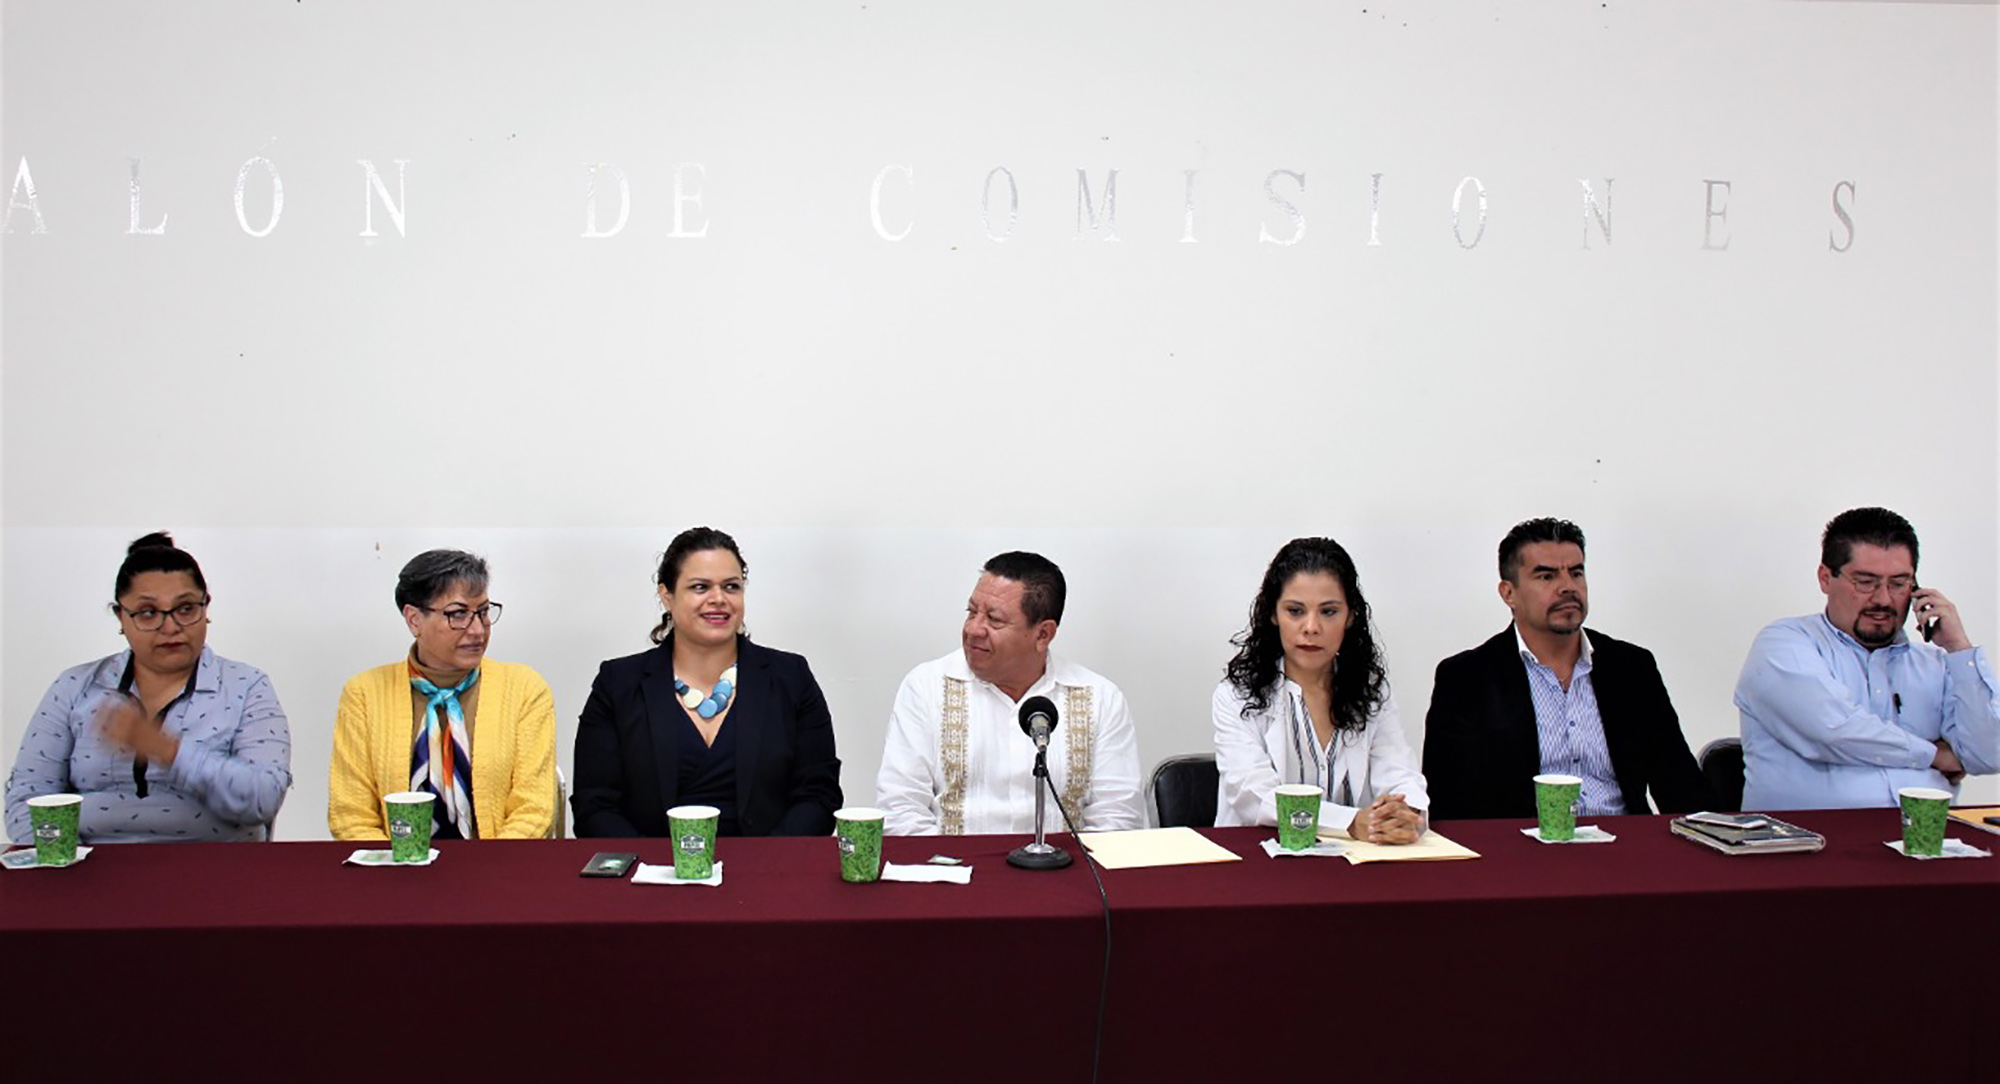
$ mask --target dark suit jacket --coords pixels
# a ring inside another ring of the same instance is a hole
[[[1440,662],[1426,722],[1423,765],[1434,820],[1537,816],[1532,778],[1541,772],[1539,736],[1528,678],[1512,626],[1478,647]],[[1714,796],[1689,749],[1651,652],[1586,628],[1593,652],[1591,678],[1612,763],[1627,812],[1648,813],[1648,789],[1662,812],[1679,813],[1713,808]]]
[[[834,830],[833,812],[843,804],[834,735],[827,703],[803,656],[762,647],[739,637],[736,690],[724,725],[736,729],[737,820],[743,835],[828,835]],[[679,769],[678,733],[684,712],[673,690],[672,637],[649,651],[602,663],[580,717],[575,748],[574,820],[577,837],[667,836],[666,810],[675,804]]]

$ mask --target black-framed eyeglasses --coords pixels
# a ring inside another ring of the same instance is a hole
[[[503,605],[497,602],[489,602],[476,609],[436,610],[426,606],[418,607],[428,613],[440,614],[446,621],[449,627],[454,630],[463,630],[469,628],[474,618],[478,618],[483,625],[490,627],[498,622],[502,615]]]
[[[116,602],[112,604],[115,610],[130,619],[135,627],[142,631],[156,631],[162,628],[165,621],[171,616],[177,627],[184,628],[199,623],[209,601],[205,598],[199,601],[184,602],[169,609],[163,610],[148,606],[135,610],[125,608]]]

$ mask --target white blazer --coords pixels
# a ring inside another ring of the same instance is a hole
[[[1388,695],[1361,731],[1337,730],[1332,741],[1333,761],[1323,780],[1318,775],[1308,745],[1314,742],[1300,688],[1281,674],[1265,709],[1244,716],[1245,699],[1227,679],[1218,684],[1212,699],[1215,745],[1219,778],[1217,826],[1276,825],[1275,789],[1284,782],[1324,785],[1327,796],[1321,807],[1321,826],[1345,830],[1359,811],[1381,795],[1396,793],[1417,810],[1428,811],[1428,797],[1424,778],[1402,728],[1393,695]],[[1302,741],[1294,741],[1293,719],[1306,725]]]

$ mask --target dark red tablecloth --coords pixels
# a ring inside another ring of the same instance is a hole
[[[1131,1081],[1172,1042],[1177,1079],[1259,1079],[1302,1064],[1321,1064],[1340,1080],[1517,1080],[1547,1075],[1604,1081],[1966,1079],[1988,1025],[1944,1007],[1948,993],[1988,989],[2000,971],[2000,858],[1913,861],[1881,845],[1901,834],[1895,810],[1786,813],[1786,818],[1828,837],[1819,854],[1736,856],[1716,853],[1671,835],[1666,816],[1591,819],[1619,838],[1612,844],[1546,845],[1520,834],[1532,821],[1439,822],[1436,830],[1482,854],[1477,861],[1348,865],[1343,859],[1267,858],[1257,844],[1270,830],[1212,830],[1209,834],[1246,859],[1203,877],[1186,868],[1110,872],[1115,945],[1105,1080]],[[1949,834],[1993,851],[2000,837],[1954,826]]]
[[[1083,868],[1031,874],[1003,864],[1014,837],[889,840],[890,860],[915,863],[941,850],[974,863],[973,885],[843,885],[829,840],[723,840],[723,887],[648,887],[575,875],[604,841],[444,843],[435,867],[372,870],[339,865],[351,844],[305,843],[105,847],[71,870],[0,872],[0,999],[14,1035],[50,1005],[68,1005],[78,1041],[61,1049],[12,1044],[8,1074],[229,1074],[223,1066],[316,1078],[389,1075],[416,1068],[396,1047],[452,1051],[454,1078],[634,1074],[694,1079],[1089,1079],[1104,933],[1096,890]],[[1665,817],[1604,818],[1616,844],[1549,846],[1524,838],[1514,821],[1440,823],[1439,830],[1485,855],[1480,861],[1352,866],[1339,859],[1266,858],[1256,844],[1269,830],[1211,830],[1243,862],[1103,873],[1113,911],[1113,958],[1103,1080],[1231,1080],[1312,1066],[1343,1079],[1509,1079],[1554,1062],[1606,1079],[1823,1079],[1968,1073],[1983,1026],[1942,1007],[1947,994],[1985,988],[2000,971],[2000,860],[1911,862],[1880,846],[1898,831],[1892,810],[1795,814],[1830,840],[1821,855],[1726,857],[1669,836]],[[633,841],[643,860],[668,861],[663,841]],[[1990,849],[2000,838],[1954,827],[1953,834]],[[427,1021],[402,1038],[396,1022],[412,1011]]]
[[[577,875],[596,850],[634,850],[647,862],[671,863],[664,840],[440,842],[440,860],[423,869],[342,866],[352,843],[108,845],[68,870],[0,872],[0,983],[11,1033],[22,1037],[38,1006],[65,1005],[89,1025],[62,1051],[17,1044],[0,1062],[8,1080],[128,1078],[141,1072],[152,1080],[212,1078],[221,1066],[282,1069],[275,1077],[378,1079],[410,1074],[450,1080],[661,1079],[696,1080],[889,1079],[935,1073],[967,1079],[1017,1078],[1023,1065],[1056,1062],[1088,1077],[1102,964],[1102,910],[1084,869],[1032,875],[1003,863],[1017,839],[889,839],[889,860],[919,862],[940,851],[972,862],[972,885],[842,883],[831,839],[722,840],[723,886],[649,886]],[[1009,1054],[1008,1036],[1032,1037],[1033,1059]],[[437,1077],[403,1050],[450,1061]],[[412,1013],[429,1023],[398,1027]]]

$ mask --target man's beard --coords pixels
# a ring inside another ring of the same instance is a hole
[[[1851,631],[1856,641],[1870,648],[1885,646],[1893,642],[1903,623],[1901,619],[1902,615],[1892,611],[1864,611],[1857,615],[1854,627]],[[1887,629],[1878,636],[1864,632],[1863,621],[1873,617],[1888,621]]]

